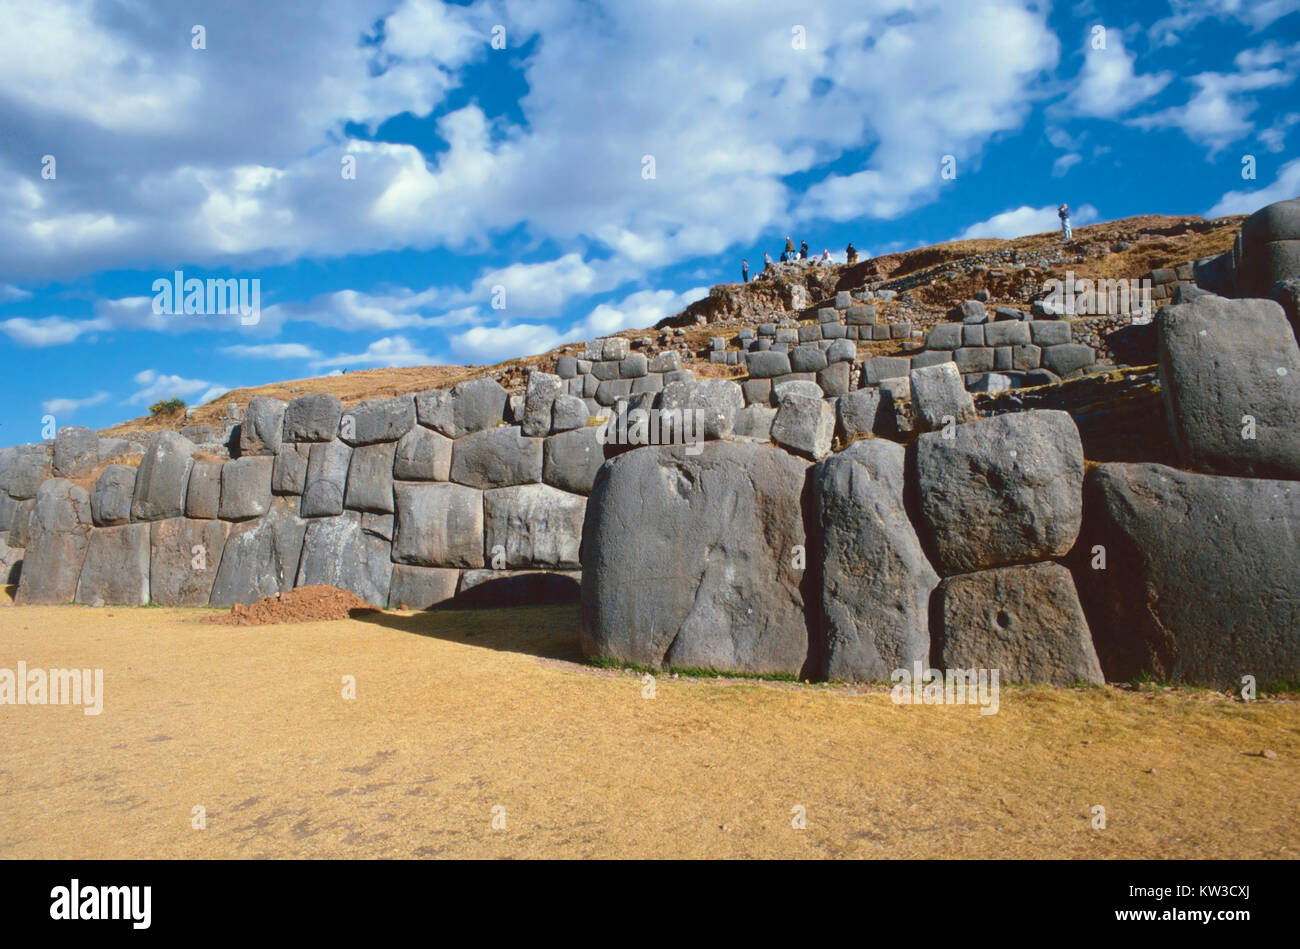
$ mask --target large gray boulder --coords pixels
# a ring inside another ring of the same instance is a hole
[[[418,419],[421,425],[431,428],[449,438],[456,438],[499,425],[504,418],[509,398],[505,389],[492,379],[480,378],[456,384],[450,391],[432,390],[417,394],[415,398]]]
[[[283,444],[275,456],[272,477],[272,492],[277,495],[300,495],[305,491],[311,446],[301,445]]]
[[[585,495],[589,494],[599,469],[605,459],[604,448],[600,441],[600,428],[595,425],[549,436],[544,442],[542,477],[544,482],[569,493]]]
[[[346,410],[340,420],[340,438],[354,446],[367,445],[384,442],[395,442],[409,431],[415,423],[416,413],[414,401],[410,395],[395,398],[365,401]]]
[[[1075,575],[1107,679],[1128,680],[1140,674],[1239,690],[1243,675],[1253,675],[1260,686],[1300,679],[1300,560],[1295,554],[1300,528],[1300,483],[1194,474],[1155,464],[1102,464],[1090,472],[1086,483],[1084,530],[1079,543]]]
[[[229,606],[236,602],[245,604],[283,592],[293,587],[303,549],[303,540],[308,522],[296,515],[292,498],[278,498],[273,501],[270,512],[264,517],[235,524],[227,537],[213,584],[210,599],[211,606]]]
[[[89,542],[76,588],[74,602],[84,605],[120,604],[142,606],[149,602],[150,584],[150,525],[145,522],[119,526],[98,528],[90,532]]]
[[[1300,348],[1281,307],[1275,301],[1259,299],[1232,300],[1206,295],[1177,306],[1164,307],[1156,314],[1156,325],[1161,389],[1172,436],[1186,466],[1209,472],[1266,477],[1300,478]]]
[[[97,464],[99,459],[99,440],[97,434],[89,428],[78,426],[63,426],[58,428],[55,436],[53,450],[53,472],[56,477],[76,478],[89,474]]]
[[[580,567],[579,550],[587,502],[585,498],[544,484],[532,484],[495,489],[484,492],[485,549],[488,562],[496,566],[498,552],[505,553],[504,567]]]
[[[945,362],[909,371],[910,395],[914,419],[918,420],[924,429],[937,430],[948,424],[959,424],[974,421],[977,415],[972,397],[966,389],[961,375],[955,363]]]
[[[193,457],[198,450],[192,442],[175,432],[161,431],[153,435],[139,467],[135,483],[135,492],[132,507],[132,520],[155,520],[183,515]]]
[[[525,394],[525,407],[521,428],[523,435],[538,437],[547,435],[551,431],[552,419],[552,408],[557,397],[564,392],[564,383],[558,376],[540,371],[533,371],[528,378]]]
[[[221,467],[221,487],[219,515],[221,519],[234,521],[263,516],[269,511],[272,497],[272,472],[274,460],[271,456],[252,456],[224,463]]]
[[[894,669],[910,668],[914,661],[928,662],[930,643],[928,624],[930,596],[939,579],[924,553],[904,507],[905,448],[883,439],[861,440],[819,463],[812,471],[813,508],[821,539],[816,557],[821,566],[820,615],[821,672],[827,679],[888,680]]]
[[[536,483],[542,481],[543,439],[524,437],[519,427],[510,426],[484,430],[456,439],[453,447],[450,477],[453,482],[477,488],[493,488],[525,483]]]
[[[602,468],[590,498],[583,533],[582,644],[585,654],[643,666],[698,668],[755,673],[807,673],[810,635],[804,614],[803,571],[796,568],[796,548],[805,545],[802,509],[807,463],[779,449],[754,443],[714,442],[694,456],[682,446],[640,448],[617,456]]]
[[[12,515],[11,526],[6,542],[9,547],[21,549],[26,546],[31,514],[35,506],[35,498],[17,502]]]
[[[384,539],[362,529],[361,516],[357,511],[346,511],[340,516],[314,519],[307,525],[295,587],[326,585],[350,591],[368,603],[382,608],[387,606],[393,566],[390,547]]]
[[[392,609],[411,610],[424,610],[454,599],[461,571],[455,569],[422,567],[395,563],[392,569],[388,607]]]
[[[882,397],[879,388],[864,388],[850,391],[837,400],[837,431],[842,443],[848,443],[876,432],[880,424],[879,419],[881,412]]]
[[[51,604],[72,602],[89,540],[92,521],[89,494],[67,479],[48,479],[40,485],[32,509],[25,539],[24,565],[15,599],[19,604]]]
[[[91,509],[93,522],[96,526],[114,526],[129,523],[137,469],[120,465],[110,465],[102,472],[90,494]]]
[[[35,498],[39,485],[50,476],[50,464],[43,446],[21,446],[17,453],[6,466],[4,470],[2,487],[9,496],[16,500],[25,500]]]
[[[424,481],[447,481],[450,475],[453,444],[452,439],[428,428],[417,426],[406,433],[397,443],[392,475],[399,480]]]
[[[305,484],[300,507],[301,517],[337,516],[343,512],[347,475],[353,450],[341,440],[337,439],[329,442],[313,445],[310,451]]]
[[[820,397],[813,397],[783,391],[771,429],[771,440],[786,449],[810,459],[817,460],[829,453],[835,430],[835,411],[829,403]]]
[[[420,566],[447,567],[482,567],[484,563],[483,491],[453,483],[396,483],[394,489],[396,508],[392,558],[395,562]]]
[[[336,396],[326,393],[316,393],[299,397],[288,404],[285,411],[283,426],[283,440],[289,442],[327,442],[338,438],[343,405]]]
[[[675,411],[701,413],[690,417],[700,421],[700,426],[691,427],[691,440],[711,440],[728,438],[733,432],[736,415],[744,408],[744,397],[740,386],[733,381],[721,379],[690,380],[673,381],[664,387],[659,402],[661,411]],[[689,427],[683,422],[682,432]]]
[[[221,475],[223,464],[219,462],[197,461],[192,466],[188,485],[184,515],[189,518],[208,519],[217,519],[220,510],[221,490]]]
[[[248,406],[240,425],[239,451],[241,456],[262,455],[274,455],[281,449],[285,414],[288,404],[281,400],[268,397],[258,396],[250,399]]]
[[[152,601],[161,606],[208,606],[226,540],[233,526],[227,522],[174,518],[149,523],[150,542],[149,596]]]
[[[941,432],[922,434],[917,443],[917,472],[921,508],[938,570],[945,575],[1064,556],[1071,548],[1079,531],[1084,464],[1081,440],[1073,419],[1065,411],[1037,410],[984,419]]]
[[[937,593],[942,663],[946,669],[998,669],[1001,683],[1046,683],[1060,686],[1104,682],[1102,671],[1069,570],[1051,562],[991,569],[947,578],[940,584]]]
[[[394,512],[393,495],[393,477],[396,442],[385,442],[365,445],[353,449],[347,480],[345,499],[345,507],[351,510],[390,514]]]

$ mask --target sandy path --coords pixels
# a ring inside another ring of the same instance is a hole
[[[0,667],[103,667],[106,699],[99,717],[68,707],[0,706],[0,857],[688,856],[1291,857],[1300,853],[1300,700],[1233,702],[1207,694],[1003,689],[1000,714],[982,717],[972,707],[898,707],[884,693],[742,681],[658,680],[656,699],[644,699],[638,676],[572,665],[577,609],[566,607],[385,616],[381,622],[363,620],[245,628],[202,625],[197,609],[0,608]],[[1107,807],[1107,830],[1090,829],[1090,807]],[[190,828],[195,805],[206,808],[206,830]],[[356,676],[356,699],[342,698],[344,675]],[[806,830],[790,826],[794,806],[806,808]],[[506,829],[492,829],[492,810],[505,808]]]

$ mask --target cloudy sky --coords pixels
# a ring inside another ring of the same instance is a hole
[[[0,0],[0,338],[8,380],[0,412],[0,444],[39,440],[44,417],[98,427],[144,413],[150,403],[173,395],[195,405],[233,387],[363,368],[444,363],[485,364],[653,321],[676,311],[793,237],[840,256],[849,239],[866,255],[975,235],[1008,237],[1055,228],[1055,205],[1070,202],[1077,224],[1144,213],[1233,214],[1300,193],[1300,0],[1089,0],[1055,3],[1009,0],[478,0],[337,0],[321,7],[289,0]],[[242,278],[259,280],[260,318],[155,313],[155,280]]]

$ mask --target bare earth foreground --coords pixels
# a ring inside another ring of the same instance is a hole
[[[999,714],[981,717],[975,707],[900,707],[885,692],[752,681],[660,678],[650,699],[637,675],[574,664],[578,617],[575,607],[375,615],[342,621],[251,627],[205,625],[209,610],[0,608],[0,668],[103,668],[105,701],[98,717],[69,707],[0,705],[0,857],[215,857],[1292,857],[1300,853],[1300,703],[1292,698],[1243,703],[1205,692],[1003,689]],[[1105,806],[1107,829],[1092,829],[1091,808]],[[206,830],[191,829],[194,807],[206,809]],[[795,806],[806,808],[806,830],[791,827]],[[343,698],[344,676],[356,676],[356,698]],[[504,808],[505,829],[493,829],[493,808]]]

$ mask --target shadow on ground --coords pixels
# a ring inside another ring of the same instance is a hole
[[[528,654],[543,658],[582,661],[579,643],[580,610],[577,604],[562,605],[437,609],[410,614],[356,610],[351,618],[408,633],[496,650]]]

